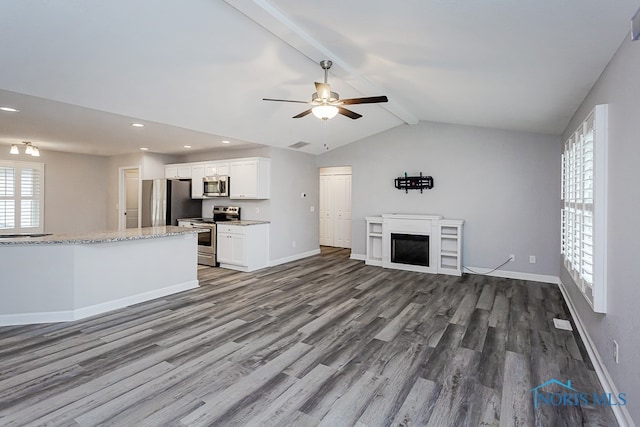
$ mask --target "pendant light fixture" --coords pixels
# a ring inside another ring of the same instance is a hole
[[[17,145],[15,144],[11,145],[10,154],[14,155],[18,155],[19,154],[19,150]]]

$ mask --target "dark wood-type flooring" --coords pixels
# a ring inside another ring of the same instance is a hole
[[[72,425],[163,426],[167,425],[276,426],[527,426],[617,425],[610,410],[590,407],[534,407],[530,389],[552,378],[571,380],[574,388],[591,392],[601,389],[578,334],[553,328],[553,317],[570,318],[556,285],[471,275],[456,277],[387,270],[348,259],[349,251],[323,248],[323,254],[250,274],[200,267],[201,288],[75,322],[0,328],[0,426],[45,425]]]

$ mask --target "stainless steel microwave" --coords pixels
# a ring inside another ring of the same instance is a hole
[[[203,178],[203,197],[229,197],[229,182],[230,180],[228,176],[217,175],[215,176],[207,176]]]

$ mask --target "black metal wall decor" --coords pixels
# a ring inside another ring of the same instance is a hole
[[[429,189],[433,188],[433,178],[430,176],[423,176],[421,171],[419,176],[408,177],[406,171],[404,177],[399,177],[395,179],[395,188],[403,190],[408,194],[408,190],[419,190],[422,194],[424,189]]]

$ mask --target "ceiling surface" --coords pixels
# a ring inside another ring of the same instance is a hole
[[[194,150],[235,148],[260,144],[284,148],[301,141],[311,143],[300,151],[318,154],[400,125],[431,121],[559,135],[625,37],[629,37],[631,17],[639,6],[637,0],[406,0],[399,2],[376,0],[192,0],[180,3],[174,0],[69,0],[62,2],[25,0],[0,2],[0,105],[18,108],[19,113],[0,112],[0,145],[30,141],[44,149],[104,155],[132,153],[144,146],[157,153],[183,153],[187,144]],[[388,95],[389,103],[349,106],[364,117],[354,120],[341,116],[324,122],[310,115],[296,120],[291,117],[308,108],[304,104],[265,102],[262,97],[309,101],[316,81],[322,81],[323,71],[317,63],[325,58],[334,61],[328,81],[341,98]],[[145,124],[144,128],[132,128],[134,121]]]

